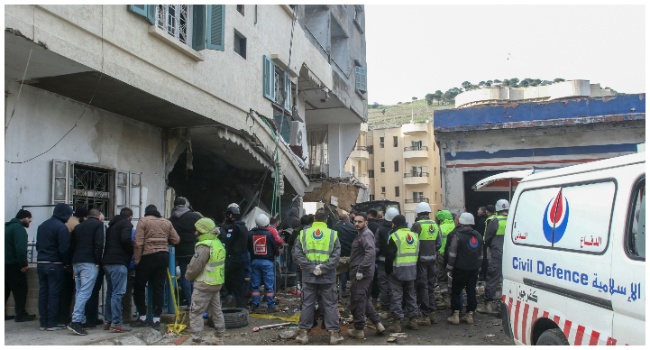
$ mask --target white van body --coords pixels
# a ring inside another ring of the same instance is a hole
[[[645,345],[645,152],[530,175],[522,180],[518,186],[510,206],[503,248],[503,276],[501,314],[505,333],[513,338],[516,344],[535,345],[565,344],[576,345]]]

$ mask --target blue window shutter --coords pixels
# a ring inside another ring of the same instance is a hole
[[[132,12],[145,18],[149,21],[149,23],[153,25],[155,22],[155,5],[127,5],[127,9]]]
[[[362,92],[367,92],[367,73],[365,68],[356,65],[355,69],[356,89]]]
[[[264,96],[274,102],[275,102],[275,69],[273,61],[267,56],[263,56],[263,92]]]
[[[285,71],[284,73],[284,89],[285,93],[284,108],[286,111],[291,112],[292,108],[292,100],[291,85],[291,81],[289,76]]]
[[[207,48],[213,50],[224,50],[224,40],[225,18],[225,5],[207,5],[208,18],[207,21],[208,26],[207,35]]]
[[[192,9],[193,13],[193,19],[192,48],[195,50],[202,50],[206,48],[206,5],[193,5]]]

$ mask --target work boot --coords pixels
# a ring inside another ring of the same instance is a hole
[[[402,332],[401,324],[401,320],[397,319],[394,319],[388,329],[389,331],[394,333],[398,333]]]
[[[335,345],[339,344],[345,340],[345,338],[340,334],[340,330],[329,330],[330,335],[330,339],[329,344],[331,345]],[[362,333],[364,332],[362,331],[361,331]]]
[[[413,317],[415,318],[410,318],[407,324],[408,329],[417,330],[419,329],[418,322],[417,318]]]
[[[347,332],[350,337],[356,339],[364,339],[365,335],[363,330],[352,329],[348,329],[348,331]]]
[[[296,338],[295,338],[297,342],[301,343],[301,344],[305,345],[309,343],[309,337],[306,330],[301,329],[301,331],[300,329]]]
[[[482,307],[477,308],[476,312],[487,314],[499,314],[496,310],[496,306],[494,302],[495,301],[488,301],[486,300],[483,305]]]
[[[431,326],[431,324],[432,324],[430,319],[429,316],[422,316],[417,319],[417,324],[420,326]]]
[[[429,319],[432,325],[438,324],[438,322],[434,312],[433,312],[429,315]]]
[[[379,311],[379,315],[382,320],[387,320],[389,317],[389,312],[385,311],[381,311],[380,313]]]
[[[223,337],[216,336],[210,343],[210,345],[224,345],[224,341]]]
[[[376,333],[378,335],[380,335],[384,333],[385,332],[385,328],[381,322],[380,322],[376,324],[375,323]]]
[[[459,325],[460,321],[459,320],[459,310],[455,310],[452,315],[447,319],[448,323],[455,325]]]
[[[472,311],[468,311],[465,315],[463,319],[463,321],[470,325],[471,325],[474,323],[474,319],[473,318],[474,312]]]

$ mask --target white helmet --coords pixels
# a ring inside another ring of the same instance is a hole
[[[472,214],[465,212],[461,214],[459,218],[459,223],[463,225],[474,225],[475,223],[474,217]]]
[[[499,199],[501,200],[498,200],[495,206],[497,212],[499,212],[505,210],[509,210],[509,203],[508,201],[504,199]]]
[[[258,227],[265,227],[269,225],[270,221],[269,217],[266,214],[262,213],[256,217],[255,222]]]
[[[384,219],[388,221],[392,221],[395,216],[399,215],[399,212],[397,208],[392,207],[388,209],[387,210],[384,216]]]
[[[238,209],[240,208],[238,204],[236,203],[232,203],[228,205],[227,209],[229,209],[235,207]]]
[[[415,212],[417,213],[415,214],[426,213],[431,213],[431,209],[428,203],[424,202],[421,202],[417,204]]]

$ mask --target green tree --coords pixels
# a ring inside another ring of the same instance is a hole
[[[439,106],[442,99],[443,94],[441,90],[436,90],[434,94],[433,93],[433,97],[438,103]]]
[[[467,91],[471,89],[472,85],[469,81],[465,81],[461,84],[464,90]]]
[[[434,98],[434,94],[430,93],[425,95],[425,99],[427,103],[428,106],[431,106],[433,102]]]
[[[553,80],[555,83],[559,82],[563,82],[566,80],[562,78],[556,78]]]

